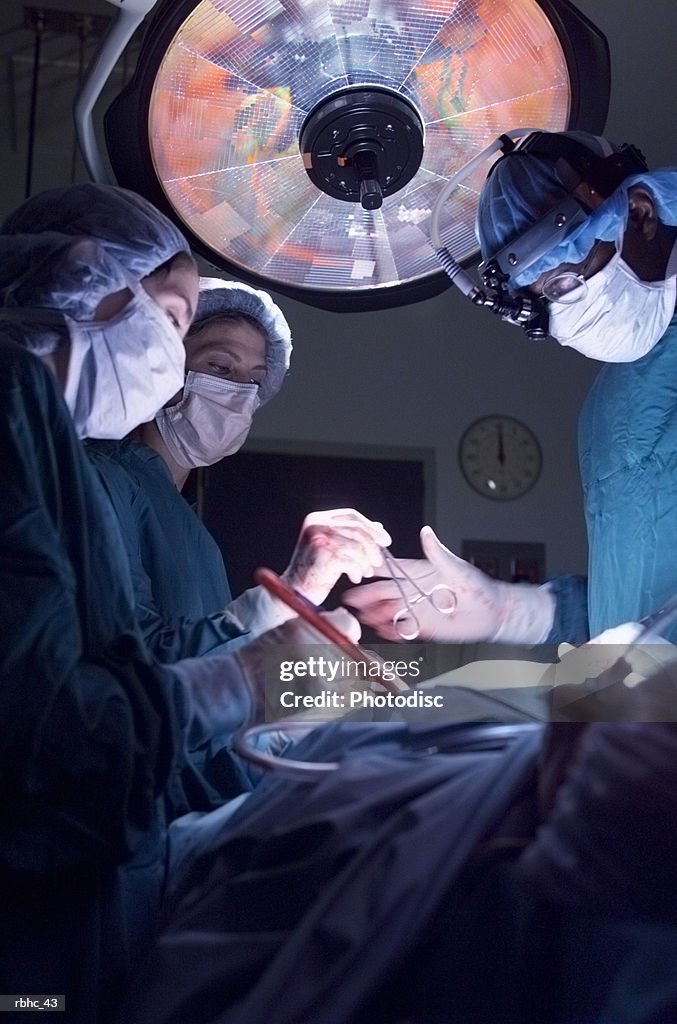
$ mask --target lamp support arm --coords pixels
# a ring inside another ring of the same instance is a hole
[[[73,109],[76,136],[85,166],[92,180],[99,183],[111,184],[111,176],[102,156],[93,125],[93,110],[107,80],[133,34],[146,16],[156,4],[158,0],[106,0],[112,5],[118,8],[118,12],[88,67],[81,86],[75,99]]]

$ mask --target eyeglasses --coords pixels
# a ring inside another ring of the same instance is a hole
[[[598,241],[592,248],[583,262],[577,265],[578,269],[564,270],[546,277],[538,291],[548,302],[563,305],[573,304],[585,298],[588,292],[588,281],[609,262],[615,250],[608,242]]]
[[[563,272],[546,281],[542,289],[542,295],[549,302],[568,305],[577,302],[585,297],[588,291],[586,279],[582,273]]]

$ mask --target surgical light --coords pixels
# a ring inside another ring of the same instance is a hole
[[[106,114],[105,127],[109,156],[119,183],[147,195],[178,221],[199,253],[233,276],[327,309],[365,309],[402,304],[434,294],[449,285],[430,244],[430,215],[440,189],[497,135],[520,126],[551,131],[573,128],[601,132],[609,103],[609,63],[605,38],[566,0],[383,0],[162,0],[149,20],[134,77]],[[479,191],[488,169],[485,164],[463,182],[447,205],[441,231],[445,247],[461,262],[476,253],[474,221]]]

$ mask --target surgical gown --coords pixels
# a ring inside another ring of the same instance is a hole
[[[87,455],[94,466],[112,503],[121,531],[131,568],[137,614],[146,641],[159,661],[170,662],[217,651],[244,632],[222,611],[231,599],[225,568],[219,547],[174,485],[164,460],[148,446],[128,440],[118,441],[89,441],[86,445]]]
[[[591,636],[621,622],[637,620],[660,608],[677,589],[677,358],[677,316],[661,340],[646,356],[632,363],[607,364],[600,371],[585,402],[579,424],[579,452],[589,546],[589,618]]]
[[[3,923],[0,956],[0,992],[66,994],[68,1019],[79,1024],[98,1024],[123,987],[130,968],[152,933],[165,880],[167,822],[193,807],[181,775],[187,749],[204,744],[213,731],[235,730],[251,713],[250,690],[234,665],[211,658],[211,672],[204,673],[201,661],[188,661],[170,670],[155,663],[147,653],[135,621],[127,561],[112,513],[72,428],[70,416],[49,372],[35,356],[0,338],[0,453],[3,475],[0,497],[0,718],[4,821],[0,836],[0,899]]]
[[[174,484],[164,460],[148,446],[126,439],[119,441],[87,441],[84,448],[112,504],[129,560],[137,619],[145,641],[155,658],[164,663],[175,663],[182,659],[221,654],[246,642],[250,634],[224,610],[231,598],[225,567],[217,544]],[[184,770],[184,785],[190,790],[195,809],[208,810],[251,789],[258,772],[245,765],[232,749],[232,732],[229,727],[224,734],[213,734],[204,746],[190,751]]]
[[[585,401],[579,421],[579,457],[589,549],[588,565],[587,630],[585,605],[579,596],[579,582],[572,580],[569,588],[566,577],[556,585],[557,610],[555,624],[547,642],[569,639],[578,642],[621,623],[639,619],[661,608],[677,589],[677,426],[677,316],[651,352],[635,362],[603,365]]]

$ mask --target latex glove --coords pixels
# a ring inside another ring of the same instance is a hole
[[[424,640],[454,643],[491,641],[517,643],[541,643],[550,631],[554,614],[554,599],[547,589],[528,584],[510,584],[495,580],[453,553],[442,544],[430,527],[426,526],[420,532],[423,559],[398,559],[403,568],[426,593],[436,585],[445,584],[453,590],[457,600],[456,610],[450,615],[445,615],[435,609],[429,601],[419,601],[412,607],[419,625],[418,637]],[[404,606],[398,585],[393,580],[385,579],[344,592],[343,601],[352,608],[362,623],[371,627],[387,640],[398,641],[402,638],[393,623],[394,616]],[[415,598],[418,594],[405,579],[399,581],[408,597]]]
[[[337,509],[310,513],[304,520],[292,558],[282,577],[290,586],[316,605],[321,605],[343,573],[354,583],[358,583],[364,578],[371,578],[382,563],[381,548],[391,545],[391,537],[380,523],[372,522],[354,509]]]
[[[236,650],[233,656],[240,666],[254,696],[254,722],[277,720],[281,713],[279,702],[275,699],[280,689],[279,672],[275,672],[275,665],[283,661],[303,661],[312,656],[318,656],[318,645],[322,645],[320,654],[329,661],[334,655],[339,663],[344,659],[344,652],[340,647],[332,645],[309,624],[296,616],[262,634]],[[356,644],[361,636],[361,625],[347,610],[343,608],[321,614]],[[288,683],[283,687],[299,693],[317,693],[330,682],[311,675],[296,678],[293,687]],[[349,683],[354,686],[354,676]]]
[[[590,639],[584,647],[590,646],[615,644],[624,645],[633,643],[641,633],[644,628],[640,622],[631,621],[608,629]]]
[[[626,658],[634,650],[629,647],[642,631],[640,623],[630,622],[606,630],[579,647],[561,643],[558,649],[559,663],[549,668],[542,678],[542,683],[551,685],[550,704],[551,723],[546,730],[539,762],[538,801],[540,818],[544,822],[553,810],[558,792],[578,752],[581,741],[592,722],[614,719],[635,713],[625,699],[634,696],[631,686],[642,677],[636,676]]]
[[[623,720],[645,721],[650,720],[665,720],[675,714],[674,683],[677,647],[657,636],[645,644],[635,642],[645,628],[638,622],[629,622],[605,631],[583,645],[560,653],[560,663],[553,668],[552,714],[554,719],[583,722]]]
[[[350,640],[354,643],[358,643],[361,637],[361,626],[359,622],[347,609],[342,608],[338,608],[331,611],[321,613],[322,617],[327,619],[331,623]],[[328,642],[323,638],[320,638],[315,634],[316,639],[310,642],[318,643],[320,642],[324,643]]]

